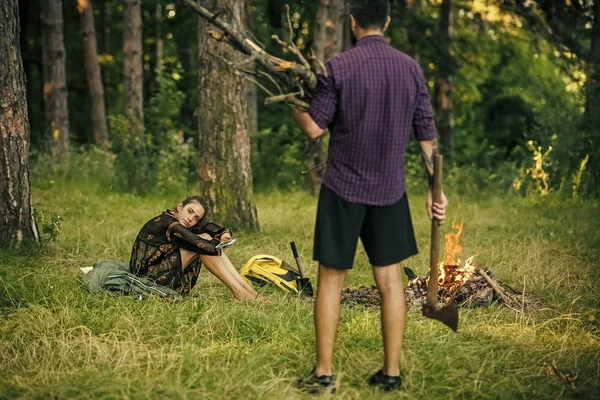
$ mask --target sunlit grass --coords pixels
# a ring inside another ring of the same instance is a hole
[[[131,244],[141,225],[160,211],[175,204],[178,198],[140,198],[87,185],[47,185],[34,187],[34,202],[44,211],[60,214],[64,222],[59,242],[38,254],[0,252],[0,398],[258,398],[275,399],[308,397],[295,389],[295,379],[308,373],[315,362],[311,305],[268,289],[271,305],[235,302],[226,288],[204,270],[191,297],[173,304],[154,298],[142,301],[107,294],[91,295],[82,290],[79,268],[103,259],[128,259]],[[456,194],[450,198],[449,219],[466,221],[462,241],[466,256],[479,252],[478,264],[489,268],[502,280],[544,301],[541,307],[516,313],[496,305],[484,310],[461,310],[459,333],[451,333],[440,324],[409,313],[402,364],[405,392],[386,396],[367,386],[365,379],[380,367],[382,355],[378,312],[360,307],[344,308],[338,338],[336,365],[340,398],[531,398],[593,398],[600,389],[600,315],[596,288],[600,280],[597,265],[600,254],[599,210],[596,205],[580,202],[534,204],[527,200],[494,195],[477,202]],[[313,278],[317,268],[311,257],[316,200],[305,193],[270,192],[256,195],[262,232],[236,235],[239,242],[227,253],[238,268],[255,254],[273,254],[293,263],[288,241],[296,241],[305,271]],[[421,253],[405,263],[422,275],[426,270],[430,226],[424,212],[422,195],[409,196]],[[361,248],[347,282],[351,286],[371,284],[372,278],[366,255]],[[547,373],[547,365],[554,360],[561,371],[579,373],[574,391]]]

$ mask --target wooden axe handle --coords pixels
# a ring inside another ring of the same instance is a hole
[[[435,306],[438,302],[438,296],[439,259],[440,247],[440,221],[432,218],[431,233],[430,262],[430,271],[428,287],[427,302],[430,305]],[[441,203],[443,175],[443,155],[436,155],[434,161],[433,192],[433,203]]]

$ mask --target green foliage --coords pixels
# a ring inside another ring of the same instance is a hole
[[[554,146],[552,164],[548,166],[550,188],[557,191],[564,180],[569,180],[578,167],[578,162],[586,155],[584,136],[580,131],[584,98],[582,91],[585,80],[584,67],[581,62],[539,33],[539,26],[535,32],[521,27],[525,22],[519,15],[499,9],[494,3],[456,4],[453,17],[452,50],[453,120],[455,150],[453,160],[455,167],[470,170],[464,178],[488,175],[493,179],[477,179],[482,185],[486,182],[508,188],[517,174],[515,166],[528,162],[530,158],[527,142],[533,140],[545,147]],[[416,13],[408,9],[392,8],[392,24],[388,32],[394,46],[412,55],[417,51],[434,99],[435,95],[433,88],[440,70],[441,58],[437,40],[439,33],[439,5],[429,4]]]
[[[548,184],[549,180],[549,175],[547,171],[552,162],[549,155],[553,149],[551,145],[545,152],[541,146],[537,146],[533,141],[528,141],[528,148],[532,154],[532,162],[530,165],[522,167],[520,171],[520,177],[516,178],[513,184],[513,186],[517,192],[525,191],[525,193],[534,194],[543,197],[547,196],[551,193],[551,189]]]
[[[255,187],[266,188],[273,187],[290,189],[291,188],[307,188],[307,175],[302,175],[302,171],[307,169],[308,142],[305,136],[293,122],[289,121],[288,123],[271,128],[261,129],[252,142],[252,149],[251,160]]]
[[[35,151],[31,153],[31,175],[32,181],[39,185],[45,186],[52,185],[56,182],[61,182],[65,181],[74,182],[85,182],[92,183],[107,188],[113,186],[115,175],[115,155],[109,151],[93,146],[87,148],[82,146],[80,147],[72,148],[68,162],[66,165],[58,167],[54,166],[51,161],[49,155]]]
[[[163,127],[172,128],[174,124],[173,120],[178,117],[185,95],[177,87],[177,83],[181,78],[181,64],[172,62],[165,62],[161,74],[157,75],[150,102],[147,112],[147,122],[148,128],[153,134],[154,141],[159,141],[169,134],[165,132]]]
[[[188,189],[197,178],[196,171],[198,153],[195,145],[192,139],[185,140],[180,130],[177,134],[174,132],[165,139],[165,147],[160,149],[156,166],[157,170],[157,181],[155,189],[158,193],[187,193]]]
[[[47,247],[49,243],[57,241],[61,232],[62,219],[60,215],[42,211],[34,208],[33,212],[40,234],[40,251]]]
[[[552,145],[545,150],[541,146],[537,146],[535,142],[531,141],[527,143],[530,154],[530,160],[522,164],[517,177],[515,177],[512,185],[515,191],[536,201],[546,197],[552,197],[554,201],[560,198],[567,199],[569,197],[568,193],[564,192],[565,183],[567,179],[566,175],[562,177],[560,185],[557,189],[552,188],[549,183],[552,179],[551,173],[554,169],[555,159],[550,155],[553,150]],[[570,180],[572,183],[570,197],[574,200],[578,199],[581,192],[588,193],[589,176],[586,169],[590,157],[587,154],[581,161],[578,168],[573,174]]]
[[[162,73],[157,76],[153,93],[147,113],[147,128],[152,138],[152,148],[151,153],[155,159],[156,179],[155,189],[160,193],[175,191],[183,192],[196,177],[197,164],[198,160],[197,150],[192,139],[185,139],[184,128],[179,120],[180,111],[185,99],[184,93],[178,89],[177,84],[181,77],[182,72],[181,65],[173,61],[165,60]]]
[[[584,174],[586,171],[587,164],[589,160],[589,155],[586,156],[581,162],[578,170],[574,175],[572,180],[573,184],[572,189],[572,195],[573,199],[577,199],[578,197]]]
[[[584,122],[585,86],[594,93],[586,65],[582,62],[589,47],[592,2],[563,2],[554,9],[548,0],[531,4],[510,3],[501,7],[495,2],[453,3],[453,23],[451,60],[442,59],[439,44],[439,2],[425,2],[416,13],[411,7],[416,2],[392,2],[392,23],[387,33],[392,45],[412,56],[418,56],[434,99],[434,85],[446,60],[452,72],[454,145],[453,172],[447,174],[474,189],[489,186],[508,189],[520,166],[531,161],[527,144],[531,139],[545,148],[553,146],[552,163],[547,166],[549,189],[557,192],[578,173],[581,160],[589,153],[590,160],[578,191],[583,197],[594,192],[590,178],[598,174],[593,151],[593,121]],[[153,0],[143,2],[144,102],[146,106],[146,131],[133,134],[122,115],[123,82],[122,1],[109,0],[95,5],[97,39],[107,106],[112,128],[111,138],[116,159],[103,161],[96,153],[97,167],[85,165],[87,151],[76,150],[70,167],[61,171],[49,167],[44,158],[36,155],[35,176],[60,176],[66,179],[94,179],[94,168],[101,169],[100,183],[139,193],[174,190],[196,180],[197,161],[193,141],[196,135],[197,79],[197,16],[177,2],[168,4]],[[295,126],[286,107],[263,105],[264,95],[259,93],[259,134],[252,138],[252,161],[254,180],[259,188],[309,188],[307,177],[299,172],[308,168],[306,140]],[[293,58],[270,38],[274,33],[287,40],[288,32],[281,19],[284,3],[290,5],[296,44],[305,51],[310,49],[318,1],[251,0],[253,34],[269,53],[287,59]],[[91,109],[82,61],[82,43],[79,39],[79,15],[74,7],[65,7],[66,50],[72,149],[92,143]],[[37,153],[44,151],[42,62],[41,57],[41,28],[32,15],[39,15],[39,3],[25,1],[29,13],[22,14],[23,39],[21,45],[28,82],[28,99],[32,146]],[[407,161],[407,183],[421,187],[422,175],[418,149],[412,143]],[[164,42],[164,72],[156,77],[156,43],[159,38]],[[162,4],[162,20],[157,21],[156,4]]]
[[[152,150],[148,149],[152,143],[150,135],[139,126],[131,123],[132,118],[128,118],[124,115],[113,115],[109,117],[109,122],[111,134],[111,149],[116,154],[115,163],[115,173],[117,187],[123,190],[129,190],[137,194],[143,195],[149,192],[156,184],[155,171],[153,167]]]
[[[112,148],[116,156],[116,177],[119,188],[143,195],[152,192],[164,193],[175,190],[183,193],[193,178],[197,159],[196,151],[192,140],[185,140],[183,128],[178,120],[179,115],[185,96],[177,87],[177,82],[180,78],[181,66],[173,62],[165,62],[162,73],[157,76],[149,106],[146,110],[146,131],[141,133],[134,130],[123,115],[110,116]]]

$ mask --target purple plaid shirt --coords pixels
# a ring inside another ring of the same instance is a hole
[[[417,140],[422,141],[437,138],[427,87],[422,69],[412,58],[390,46],[382,36],[368,36],[361,39],[355,47],[328,61],[326,66],[327,76],[319,74],[317,92],[310,105],[309,114],[320,128],[329,129],[331,134],[326,168],[321,183],[349,202],[380,206],[389,205],[399,201],[404,193],[404,156],[412,127]]]

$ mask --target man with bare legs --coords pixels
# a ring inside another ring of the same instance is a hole
[[[386,391],[396,390],[401,388],[400,365],[403,337],[406,320],[406,310],[400,262],[417,253],[417,249],[404,181],[404,158],[411,130],[420,144],[423,158],[429,177],[433,176],[433,160],[437,150],[435,129],[427,86],[422,69],[412,58],[390,46],[383,35],[390,22],[388,0],[350,0],[348,6],[354,47],[327,62],[325,71],[319,75],[318,87],[308,112],[292,108],[293,118],[310,139],[316,139],[328,129],[331,134],[326,168],[323,176],[316,219],[313,258],[319,262],[318,285],[314,309],[316,341],[316,366],[310,377],[299,381],[299,387],[311,392],[334,391],[333,356],[340,315],[340,297],[347,271],[352,268],[359,237],[372,264],[374,279],[382,296],[381,318],[384,355],[383,367],[369,378],[369,383]],[[447,201],[443,194],[441,203],[432,202],[432,180],[430,178],[426,206],[429,217],[444,221]]]

